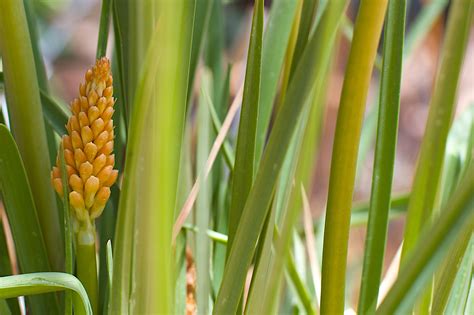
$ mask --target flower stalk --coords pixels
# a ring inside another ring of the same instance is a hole
[[[95,225],[94,220],[100,216],[103,211],[111,193],[110,187],[115,183],[119,172],[113,169],[115,161],[113,152],[114,130],[112,116],[114,112],[113,81],[110,71],[110,61],[106,58],[97,59],[96,65],[87,71],[85,77],[85,82],[79,85],[79,97],[74,99],[70,104],[72,114],[66,126],[68,133],[62,137],[68,182],[70,191],[69,196],[73,226],[76,237],[76,245],[77,275],[83,284],[89,296],[93,309],[97,312],[98,291],[96,257],[95,245],[96,241]],[[52,184],[58,194],[62,196],[63,192],[59,158],[51,173]]]

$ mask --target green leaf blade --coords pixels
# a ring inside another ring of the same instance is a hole
[[[92,309],[85,290],[80,281],[72,275],[64,273],[52,272],[43,272],[39,273],[33,273],[18,275],[4,277],[0,277],[0,298],[8,298],[26,295],[33,295],[59,291],[65,290],[69,290],[74,293],[76,314],[81,315],[93,315]],[[50,314],[51,309],[43,311],[45,312],[40,314]]]
[[[389,216],[391,192],[397,139],[402,65],[406,4],[406,0],[389,0],[386,24],[380,96],[380,102],[374,168],[372,180],[372,189],[364,255],[364,262],[358,308],[360,314],[372,314],[375,310],[375,306],[372,302],[377,300],[382,272],[387,234]]]
[[[231,194],[231,203],[229,213],[229,247],[232,247],[235,232],[240,222],[241,214],[245,204],[249,192],[252,186],[256,169],[256,138],[261,79],[262,44],[263,32],[263,17],[264,15],[263,0],[257,0],[255,5],[252,26],[244,87],[242,104],[237,143]]]
[[[25,273],[29,272],[50,271],[50,267],[41,229],[37,215],[35,210],[35,206],[25,170],[16,145],[9,131],[4,125],[0,125],[0,162],[0,191],[1,191],[11,229],[21,272]],[[32,311],[37,312],[51,312],[58,311],[56,302],[53,295],[42,297],[30,297],[28,300]]]

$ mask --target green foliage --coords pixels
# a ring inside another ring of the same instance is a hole
[[[112,64],[116,101],[114,117],[115,156],[119,177],[102,216],[83,234],[72,235],[77,222],[70,220],[69,191],[64,152],[58,142],[71,112],[53,92],[41,50],[39,42],[49,23],[32,0],[3,0],[0,15],[0,92],[5,92],[7,109],[1,116],[0,137],[0,313],[18,315],[23,302],[28,314],[115,314],[184,313],[191,310],[201,314],[274,314],[278,313],[339,314],[355,307],[351,289],[360,287],[358,310],[360,314],[425,313],[472,313],[472,274],[474,214],[474,167],[471,159],[474,145],[474,105],[460,114],[451,128],[456,102],[456,94],[474,10],[473,0],[431,1],[422,7],[405,37],[405,0],[363,0],[352,6],[348,0],[278,0],[270,1],[256,0],[247,12],[230,0],[102,0],[97,34],[87,35],[97,41],[96,58],[106,56],[109,39],[113,37]],[[438,71],[430,102],[429,116],[411,192],[392,194],[396,149],[403,60],[418,47],[436,21],[449,8]],[[334,71],[344,72],[334,140],[327,206],[321,217],[310,219],[310,202],[325,116]],[[393,220],[407,217],[401,266],[394,284],[380,302],[380,296],[388,225]],[[371,199],[353,203],[354,185],[375,142]],[[365,249],[359,263],[347,267],[350,230],[367,227]],[[50,161],[57,153],[62,174],[63,198],[54,198],[49,175]],[[380,93],[364,118],[369,88]],[[347,64],[339,59],[341,46],[350,49]],[[383,37],[383,53],[376,52]],[[244,64],[235,58],[242,51]],[[306,214],[303,223],[299,222],[303,208]],[[362,271],[361,281],[354,275]],[[17,266],[20,275],[12,275]],[[25,302],[15,297],[26,296]]]
[[[12,233],[21,272],[26,273],[44,271],[50,271],[50,267],[46,250],[38,218],[35,209],[34,201],[24,167],[17,147],[12,136],[8,130],[4,125],[0,125],[0,144],[2,148],[0,152],[0,191],[2,192],[3,200],[12,229]],[[43,312],[53,312],[58,311],[56,302],[52,294],[48,298],[30,297],[29,302],[32,311]]]

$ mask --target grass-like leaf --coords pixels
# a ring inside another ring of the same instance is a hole
[[[206,233],[206,230],[209,225],[211,211],[212,193],[212,175],[204,182],[202,182],[200,192],[196,200],[195,222],[199,230],[196,237],[195,254],[197,276],[197,282],[196,284],[199,289],[197,292],[197,305],[199,312],[205,314],[209,313],[210,280],[211,278],[209,256],[211,252],[210,242]],[[211,148],[211,120],[208,102],[210,98],[205,96],[211,88],[211,80],[209,72],[205,72],[202,77],[201,88],[202,91],[199,100],[198,116],[197,117],[198,125],[196,159],[197,178],[199,175],[200,170],[204,169],[209,152]]]
[[[400,92],[402,69],[402,57],[405,23],[406,0],[389,0],[385,30],[382,73],[380,93],[380,101],[374,167],[372,182],[371,202],[368,221],[364,256],[364,262],[358,308],[360,314],[369,314],[375,312],[375,306],[372,302],[377,300],[384,259],[385,246],[387,235],[391,192],[398,128],[398,117],[400,101]]]
[[[129,120],[129,101],[127,85],[125,73],[125,49],[123,43],[123,36],[122,24],[124,23],[120,18],[120,10],[125,11],[122,7],[126,6],[127,2],[122,1],[118,0],[112,0],[112,14],[114,34],[115,50],[114,49],[117,68],[116,74],[115,72],[113,77],[118,78],[120,90],[119,94],[121,97],[120,101],[117,103],[121,104],[125,123],[125,130],[129,129],[128,128]]]
[[[68,290],[72,291],[74,295],[74,304],[75,314],[82,315],[82,314],[93,315],[91,306],[88,299],[86,291],[79,280],[72,275],[64,273],[54,272],[42,272],[40,273],[33,273],[18,275],[4,277],[0,277],[0,298],[5,298],[16,297],[26,295],[33,295]],[[44,310],[43,314],[51,314],[52,309]]]
[[[255,4],[254,10],[247,62],[242,104],[236,150],[235,165],[232,179],[231,198],[231,202],[229,212],[228,237],[229,235],[229,247],[232,247],[233,241],[247,197],[252,186],[256,170],[256,152],[257,122],[259,110],[259,103],[261,79],[261,67],[264,12],[263,0],[257,0]]]
[[[0,152],[0,191],[2,192],[3,200],[10,225],[21,272],[25,273],[29,272],[50,271],[50,267],[38,218],[35,209],[35,205],[26,174],[18,149],[9,131],[4,125],[0,125],[0,146],[2,149]],[[28,300],[32,312],[59,312],[54,296],[50,295],[46,297],[30,297]]]
[[[5,76],[5,85],[10,122],[13,133],[23,160],[33,196],[42,230],[49,259],[53,268],[59,271],[63,264],[62,245],[60,234],[59,219],[55,196],[49,180],[50,159],[40,98],[39,87],[37,81],[30,78],[36,78],[35,66],[30,37],[23,5],[23,1],[13,0],[2,1],[2,10],[0,10],[0,49],[2,56],[3,69]]]
[[[102,4],[100,18],[99,30],[97,46],[96,55],[96,59],[100,59],[106,55],[107,46],[109,31],[110,20],[111,2],[114,0],[102,0]]]

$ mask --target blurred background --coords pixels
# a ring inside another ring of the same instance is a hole
[[[38,25],[38,32],[52,91],[57,98],[67,103],[78,94],[78,86],[86,69],[94,63],[98,31],[101,0],[34,0],[34,9],[40,18]],[[404,193],[410,190],[420,144],[423,134],[429,106],[431,92],[437,68],[449,1],[443,0],[410,0],[408,5],[407,34],[425,6],[433,2],[448,3],[426,33],[416,41],[411,52],[405,60],[402,82],[401,105],[398,142],[393,189],[394,193]],[[327,96],[326,113],[316,170],[313,175],[314,183],[312,191],[308,193],[314,218],[320,217],[324,210],[326,200],[334,129],[343,77],[350,46],[348,25],[353,22],[357,11],[358,1],[351,1],[347,14],[348,20],[340,35]],[[231,95],[232,97],[244,78],[253,0],[217,0],[225,3],[225,64],[232,64],[231,83]],[[471,32],[458,92],[457,116],[469,106],[474,106],[474,31]],[[375,136],[375,129],[368,133],[368,151],[360,157],[363,161],[358,176],[354,201],[366,201],[370,194],[373,160],[373,144]],[[354,228],[351,232],[349,255],[349,270],[355,283],[359,283],[364,242],[364,228]],[[389,228],[389,242],[387,247],[386,260],[390,262],[399,246],[403,231],[404,219],[400,218],[392,221]],[[367,102],[366,125],[376,123],[376,116],[372,108],[377,104],[379,77],[378,71],[374,71],[371,90]],[[347,293],[357,297],[358,286],[347,286],[354,289]],[[0,101],[4,106],[3,94],[0,94]],[[199,78],[194,90],[198,92]],[[266,1],[267,10],[272,2]],[[111,49],[107,55],[112,56]]]

